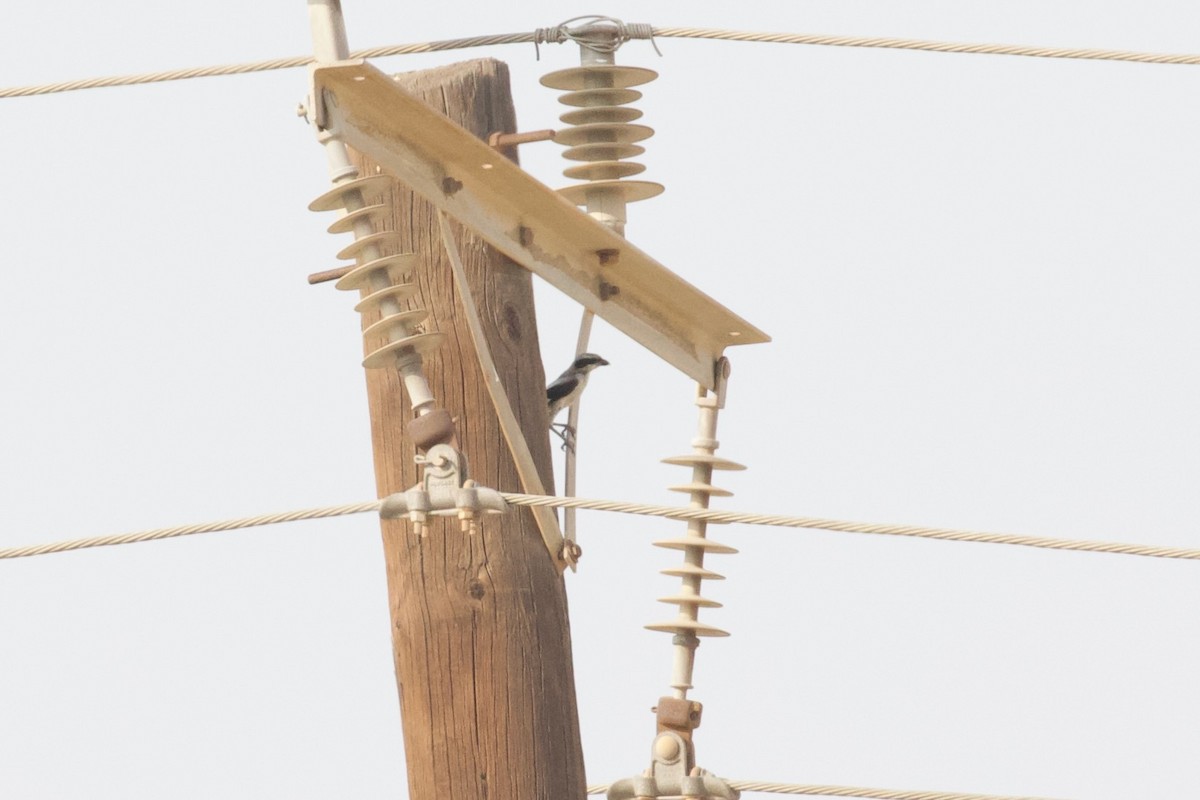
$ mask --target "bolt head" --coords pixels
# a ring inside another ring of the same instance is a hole
[[[680,746],[678,740],[669,735],[661,735],[655,740],[653,748],[654,756],[656,760],[669,763],[678,760],[680,753]]]

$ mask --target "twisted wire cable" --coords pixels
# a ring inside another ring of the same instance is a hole
[[[502,492],[506,501],[515,505],[545,505],[644,515],[683,520],[704,520],[710,522],[811,529],[956,541],[1014,545],[1046,549],[1106,553],[1171,559],[1200,560],[1200,550],[1112,542],[1056,539],[1052,538],[916,526],[865,523],[819,518],[696,509],[577,498],[546,497]]]
[[[1164,54],[1117,50],[1071,48],[1054,48],[982,43],[964,43],[896,38],[868,37],[854,37],[812,34],[797,34],[739,31],[702,28],[654,27],[654,36],[665,38],[687,38],[732,41],[866,48],[901,49],[933,52],[1001,55],[1046,58],[1096,60],[1157,64],[1200,65],[1200,54]]]
[[[930,40],[738,31],[722,29],[678,27],[654,27],[644,24],[620,23],[619,34],[622,39],[648,39],[653,44],[655,38],[680,38],[825,46],[913,50],[933,52],[1001,55],[1046,58],[1098,60],[1155,64],[1200,65],[1200,54],[1166,54],[1117,50],[1036,47],[1017,45],[945,42]],[[234,64],[85,79],[0,89],[0,99],[60,93],[87,89],[157,83],[197,78],[243,74],[308,66],[314,61],[311,55]],[[372,48],[354,51],[350,58],[375,58],[498,45],[556,43],[593,40],[585,34],[561,25],[525,33],[497,34]]]
[[[97,88],[159,83],[197,78],[234,75],[303,67],[314,63],[313,56],[300,56],[234,64],[180,69],[119,76],[101,77],[19,87],[0,89],[0,99],[59,93]],[[352,52],[351,59],[366,59],[496,45],[531,43],[535,41],[533,33],[515,33],[472,37],[371,48]]]
[[[504,499],[512,505],[586,509],[675,519],[872,534],[954,541],[1013,545],[1047,549],[1115,554],[1181,560],[1200,560],[1200,550],[1111,542],[1062,539],[917,526],[865,523],[809,517],[758,514],[631,503],[627,502],[501,492]],[[0,560],[114,545],[135,543],[203,533],[226,531],[301,520],[316,519],[379,511],[381,500],[361,503],[316,508],[273,514],[36,545],[0,549]]]
[[[130,533],[95,537],[20,547],[0,549],[0,560],[11,559],[106,546],[128,544],[206,533],[220,532],[304,520],[319,519],[377,511],[380,506],[380,501],[367,502],[309,509],[239,518],[215,522],[156,529]]]
[[[872,800],[1049,800],[1044,798],[989,795],[970,793],[927,791],[893,790],[873,788],[808,784],[773,783],[745,781],[726,781],[730,787],[743,791],[811,796],[861,798]],[[587,795],[605,794],[609,785],[593,785],[587,787]]]

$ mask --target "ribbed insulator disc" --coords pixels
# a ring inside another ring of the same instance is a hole
[[[634,202],[655,197],[663,192],[664,188],[661,184],[644,181],[610,180],[606,181],[597,181],[566,187],[558,190],[561,195],[576,205],[587,205],[589,194],[604,192],[611,192],[620,193],[624,198],[626,202]]]
[[[569,168],[563,171],[564,176],[570,179],[596,181],[614,180],[645,172],[645,166],[639,163],[623,161],[597,161],[583,164]]]
[[[424,321],[430,315],[427,309],[417,309],[409,311],[404,311],[385,317],[369,326],[363,332],[364,339],[385,334],[389,331],[399,328],[408,329]]]
[[[640,155],[645,153],[645,148],[634,144],[608,143],[598,143],[581,145],[564,150],[562,156],[568,160],[593,162],[602,161],[618,160]]]
[[[357,259],[368,246],[380,247],[399,246],[399,233],[395,231],[384,231],[357,239],[338,253],[336,258],[343,259]]]
[[[673,622],[655,624],[643,626],[649,630],[669,633],[690,634],[700,637],[722,637],[731,635],[726,631],[705,625],[699,622],[685,619],[681,619]]]
[[[684,606],[691,606],[709,608],[718,608],[723,607],[721,603],[696,595],[679,594],[681,595],[670,596],[656,599],[659,602],[669,604]]]
[[[695,536],[687,536],[676,539],[654,541],[653,546],[679,550],[698,549],[717,554],[734,554],[738,552],[735,548],[715,542],[706,538]]]
[[[677,577],[696,577],[708,580],[724,580],[725,576],[707,569],[691,564],[685,564],[678,566],[660,570],[660,574]]]
[[[365,203],[368,199],[376,199],[390,190],[393,178],[389,175],[380,174],[363,178],[337,185],[311,202],[308,207],[311,211],[328,211],[346,208],[345,197],[349,192],[358,189],[362,194]]]
[[[390,216],[391,205],[378,204],[363,207],[354,212],[350,212],[338,218],[327,228],[328,232],[334,234],[354,231],[355,224],[361,220],[368,220],[373,223],[377,220]]]
[[[394,284],[403,282],[410,275],[419,258],[414,254],[408,253],[387,256],[367,262],[350,271],[335,283],[335,289],[347,291],[370,288],[369,281],[371,274],[378,270],[386,269],[389,281]]]
[[[628,123],[643,116],[643,112],[639,109],[622,106],[593,106],[567,112],[559,116],[560,121],[572,125],[582,125],[598,123]]]
[[[554,139],[556,143],[568,146],[576,146],[588,144],[609,144],[613,143],[628,144],[644,140],[653,136],[654,130],[648,126],[625,123],[615,123],[601,122],[564,128],[556,133]]]
[[[710,484],[698,483],[687,484],[667,487],[669,491],[685,493],[701,492],[711,496],[730,497],[734,494],[727,490],[719,488]]]
[[[354,310],[361,313],[369,312],[375,309],[386,299],[393,299],[397,302],[403,301],[415,295],[418,288],[416,284],[402,283],[397,283],[393,285],[369,295],[356,304]]]
[[[655,71],[644,68],[619,65],[594,65],[575,67],[548,73],[540,79],[541,84],[551,88],[570,91],[601,88],[626,88],[646,84],[656,79],[659,75]]]
[[[559,97],[559,102],[565,105],[576,107],[611,106],[619,106],[634,102],[642,98],[642,93],[632,89],[592,89],[564,94]]]
[[[415,335],[390,343],[368,355],[362,362],[362,366],[366,368],[382,368],[395,365],[395,355],[404,350],[412,350],[423,355],[436,349],[445,341],[446,335],[440,332],[429,332]]]
[[[715,470],[740,471],[747,468],[743,465],[716,456],[701,454],[690,454],[664,458],[660,463],[683,466],[707,465]]]

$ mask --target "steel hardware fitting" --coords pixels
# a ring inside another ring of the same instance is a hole
[[[381,502],[380,516],[386,520],[408,516],[415,533],[424,537],[429,515],[448,516],[457,514],[463,533],[475,534],[478,530],[478,518],[485,513],[504,513],[509,507],[498,491],[478,485],[468,477],[466,456],[446,443],[432,446],[425,455],[417,457],[417,463],[425,466],[422,482],[404,492],[390,495]]]

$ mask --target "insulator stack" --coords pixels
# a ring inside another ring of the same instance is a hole
[[[657,79],[657,73],[648,69],[610,64],[589,64],[547,74],[540,80],[544,86],[567,91],[558,100],[575,109],[560,116],[560,120],[570,126],[556,133],[555,141],[566,146],[564,158],[584,163],[564,170],[565,177],[587,182],[559,190],[573,204],[586,207],[589,214],[621,233],[625,227],[625,204],[657,196],[664,188],[654,182],[623,180],[646,170],[643,164],[625,160],[646,152],[638,143],[654,134],[652,127],[631,123],[642,116],[642,112],[627,105],[641,98],[641,93],[631,88]]]
[[[684,537],[653,542],[655,546],[683,551],[683,562],[680,566],[662,570],[662,574],[682,579],[678,593],[658,600],[680,607],[676,620],[645,626],[649,629],[675,634],[676,662],[671,685],[679,697],[685,697],[691,687],[692,661],[699,637],[729,636],[726,631],[699,622],[699,608],[716,608],[722,605],[701,595],[701,585],[704,580],[721,580],[725,577],[704,567],[705,554],[733,554],[737,549],[707,539],[707,521],[689,521],[687,533]],[[690,483],[669,487],[671,491],[689,494],[691,508],[707,509],[712,496],[732,496],[731,492],[712,485],[712,473],[717,470],[743,470],[744,466],[714,455],[718,442],[710,436],[702,435],[693,441],[694,453],[663,459],[664,463],[691,467],[692,477]],[[702,407],[701,431],[715,430],[715,408]]]
[[[420,369],[421,356],[437,347],[446,337],[441,333],[420,331],[419,327],[428,316],[428,311],[406,309],[402,303],[416,293],[416,285],[406,282],[418,260],[415,254],[382,255],[385,251],[398,249],[400,235],[394,231],[375,232],[375,222],[390,217],[392,211],[389,195],[392,179],[386,175],[376,175],[339,184],[312,202],[308,207],[314,211],[344,210],[343,214],[328,227],[330,233],[354,232],[356,240],[336,254],[339,259],[353,259],[357,265],[334,284],[338,290],[363,292],[363,297],[354,308],[365,316],[379,315],[379,319],[366,327],[363,333],[369,344],[384,341],[368,354],[361,364],[367,368],[399,367],[414,409],[419,412],[433,403]]]

